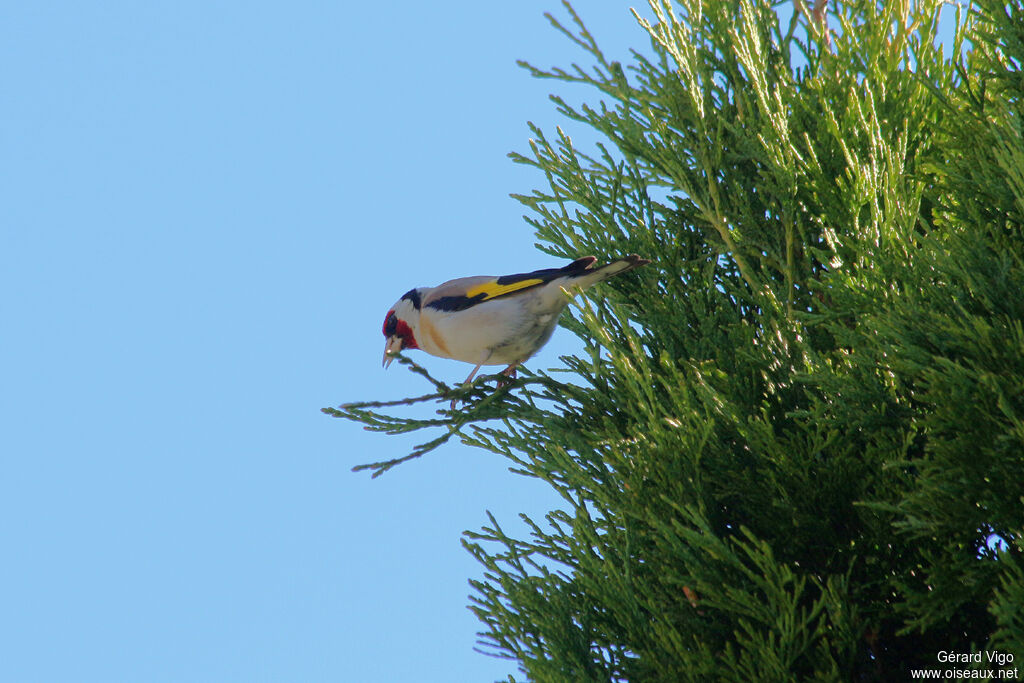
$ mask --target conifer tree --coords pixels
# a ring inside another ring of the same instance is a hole
[[[655,0],[635,16],[650,42],[622,63],[607,58],[570,5],[554,26],[579,45],[589,63],[566,70],[527,67],[536,77],[590,85],[598,101],[578,107],[552,97],[563,116],[603,133],[606,144],[579,150],[565,132],[534,129],[529,153],[513,157],[540,170],[548,186],[520,196],[543,251],[557,257],[643,255],[655,263],[591,292],[561,320],[586,343],[582,357],[563,357],[573,377],[530,371],[500,389],[486,376],[467,388],[449,388],[406,359],[433,387],[425,397],[350,405],[324,411],[389,433],[439,428],[439,434],[405,458],[363,466],[379,474],[454,437],[507,458],[519,472],[544,480],[564,497],[564,509],[529,523],[529,538],[510,538],[497,519],[464,541],[486,570],[472,599],[485,651],[514,659],[530,681],[659,681],[908,680],[914,668],[940,669],[938,652],[1002,652],[1024,669],[1024,129],[1024,5],[983,0],[956,14],[953,44],[937,43],[942,2],[839,2],[796,7],[787,21],[766,0]],[[438,419],[407,418],[380,408],[438,401]]]

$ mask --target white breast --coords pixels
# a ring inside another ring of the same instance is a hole
[[[507,365],[525,360],[539,349],[550,337],[564,304],[556,301],[557,311],[551,310],[551,302],[545,302],[547,310],[539,311],[527,310],[531,305],[536,306],[539,302],[535,296],[512,296],[481,303],[463,311],[449,312],[424,309],[416,336],[421,347],[429,353],[474,364]]]

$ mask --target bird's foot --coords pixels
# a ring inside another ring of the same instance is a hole
[[[497,384],[498,389],[511,383],[511,380],[517,378],[517,369],[520,363],[515,363],[510,365],[501,372]],[[453,399],[450,405],[450,410],[455,411],[460,399]],[[463,385],[465,387],[471,385],[471,380],[476,371],[474,371]]]
[[[510,365],[499,374],[507,379],[499,379],[497,385],[499,388],[507,385],[511,383],[511,380],[517,378],[517,369],[520,363],[515,363]]]

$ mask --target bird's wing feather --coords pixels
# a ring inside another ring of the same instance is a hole
[[[525,291],[543,285],[560,278],[581,275],[596,262],[596,258],[589,256],[577,260],[562,268],[544,269],[525,273],[494,277],[485,276],[462,278],[446,282],[430,291],[424,300],[423,306],[442,311],[461,311],[483,302]]]

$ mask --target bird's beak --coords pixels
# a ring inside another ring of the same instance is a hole
[[[395,357],[402,349],[402,339],[397,336],[392,336],[387,339],[382,365],[386,370],[393,361]]]

